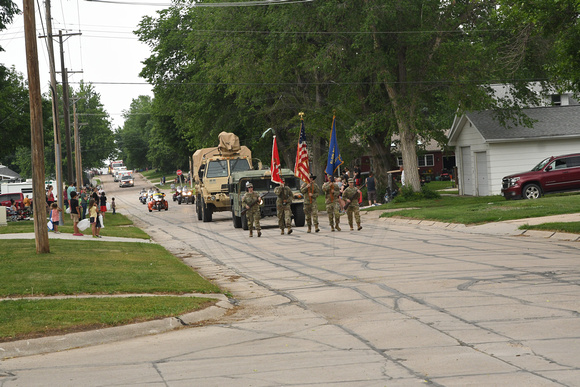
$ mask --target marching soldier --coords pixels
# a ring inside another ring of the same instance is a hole
[[[257,236],[260,237],[261,235],[260,216],[261,218],[260,209],[260,197],[258,193],[254,192],[252,183],[248,182],[247,181],[246,186],[247,191],[242,198],[242,202],[245,207],[245,211],[248,224],[249,232],[249,237],[253,237],[254,224],[257,231]]]
[[[361,193],[359,189],[354,186],[354,179],[350,178],[348,181],[349,186],[345,189],[342,196],[346,203],[346,210],[349,224],[351,232],[353,229],[353,214],[358,227],[359,232],[362,229],[360,217],[359,202],[359,198]]]
[[[279,227],[281,230],[281,235],[284,235],[284,228],[286,224],[288,231],[288,235],[292,234],[291,221],[291,206],[293,194],[290,188],[285,185],[284,179],[282,179],[282,183],[277,187],[275,188],[274,192],[278,197],[276,202]]]
[[[338,199],[339,201],[340,191],[339,186],[334,181],[332,175],[328,175],[328,182],[322,185],[322,189],[325,194],[326,212],[327,210],[330,225],[331,227],[331,231],[341,231],[341,228],[339,227],[340,219],[340,209]]]
[[[311,233],[312,220],[314,222],[315,232],[319,232],[318,213],[318,209],[316,199],[321,193],[319,186],[315,183],[315,176],[310,174],[311,183],[302,182],[300,190],[304,197],[304,211],[306,218],[308,228],[306,233]]]

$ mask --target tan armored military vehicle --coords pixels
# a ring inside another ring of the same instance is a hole
[[[238,137],[234,133],[220,132],[219,137],[219,143],[218,147],[200,149],[195,152],[192,157],[193,174],[196,190],[196,209],[198,220],[211,223],[213,212],[231,211],[231,204],[228,189],[228,180],[233,172],[252,170],[251,151],[245,146],[240,146]]]

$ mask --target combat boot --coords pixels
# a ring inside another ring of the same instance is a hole
[[[251,229],[249,232],[249,237],[253,237],[253,232]]]
[[[281,229],[281,235],[284,235],[284,229]]]
[[[257,232],[257,236],[260,237],[261,237],[262,233],[261,234],[261,230],[258,229]]]
[[[360,223],[358,225],[358,231],[362,230],[362,227]]]
[[[354,229],[352,224],[348,225],[350,226],[350,230],[353,231]]]
[[[308,225],[307,233],[311,233],[311,227],[312,226]]]
[[[331,226],[331,231],[334,232],[335,230],[334,226],[332,224]]]
[[[292,231],[291,227],[288,227],[288,232],[287,232],[289,236],[291,234],[293,230]]]
[[[336,224],[335,228],[337,231],[341,231],[341,229],[338,224],[337,226]]]
[[[315,223],[315,232],[319,232],[320,230],[317,223],[316,225]]]

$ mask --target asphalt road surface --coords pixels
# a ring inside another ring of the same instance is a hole
[[[344,217],[342,232],[330,232],[325,212],[321,216],[321,233],[306,234],[306,228],[295,228],[292,235],[280,235],[275,218],[265,218],[262,238],[249,238],[247,232],[233,227],[230,213],[215,213],[211,223],[198,222],[193,205],[176,205],[167,191],[170,210],[150,213],[138,200],[138,191],[147,184],[138,178],[136,187],[120,189],[105,177],[107,198],[115,197],[119,212],[127,214],[159,243],[234,296],[236,306],[219,321],[169,332],[55,353],[9,359],[0,363],[0,386],[58,385],[63,386],[466,386],[580,386],[580,243],[466,232],[438,227],[402,225],[363,214],[363,231],[349,231]]]

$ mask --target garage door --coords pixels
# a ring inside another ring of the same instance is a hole
[[[471,155],[471,151],[470,147],[461,147],[461,179],[460,183],[462,187],[462,191],[464,195],[474,195],[473,176],[473,171]]]
[[[477,176],[477,196],[485,196],[490,195],[490,190],[488,178],[487,161],[487,156],[486,152],[476,152],[475,155],[476,166]]]

